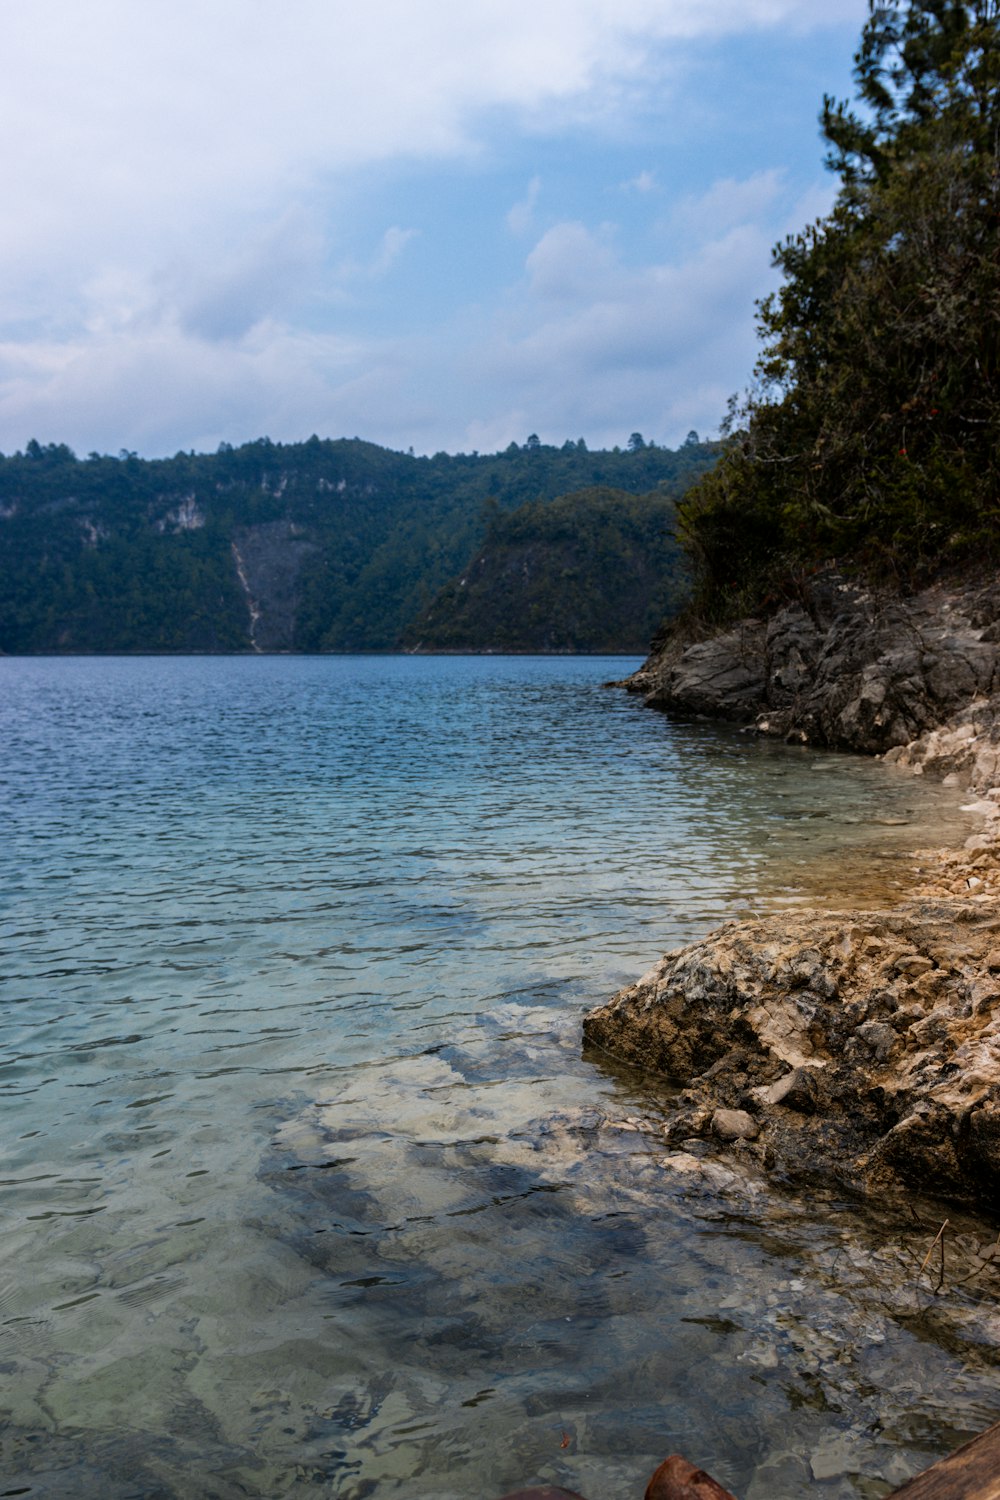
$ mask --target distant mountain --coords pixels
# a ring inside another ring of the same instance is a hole
[[[446,632],[439,596],[491,535],[511,546],[534,529],[563,573],[579,572],[579,585],[545,583],[526,601],[536,625],[527,630],[510,623],[508,649],[549,649],[545,642],[632,640],[633,623],[597,622],[603,606],[584,598],[624,568],[623,549],[636,557],[646,516],[653,562],[641,587],[666,598],[652,578],[659,567],[674,568],[652,516],[714,462],[715,448],[692,439],[676,452],[633,441],[627,451],[589,452],[581,441],[558,448],[532,440],[499,454],[414,457],[352,438],[277,445],[266,439],[209,455],[181,454],[165,461],[95,455],[80,461],[65,445],[38,446],[0,460],[0,650],[10,653],[324,651],[391,650],[414,640],[413,622],[434,610],[442,646]],[[492,638],[477,639],[463,601],[463,649],[496,649],[501,605],[498,595],[483,617]],[[573,609],[573,626],[542,619],[547,599],[554,610]],[[604,572],[587,561],[593,546],[605,560]],[[625,596],[616,584],[607,596],[618,609]],[[579,536],[572,542],[574,506],[580,506]],[[525,608],[526,596],[510,595],[511,610]],[[635,509],[627,498],[656,492]],[[551,649],[597,649],[566,644]]]
[[[404,648],[419,651],[572,652],[644,652],[663,618],[677,609],[686,581],[673,536],[675,502],[662,490],[638,497],[622,490],[600,487],[574,492],[549,502],[532,501],[509,514],[498,513],[490,522],[484,545],[463,571],[403,633]]]

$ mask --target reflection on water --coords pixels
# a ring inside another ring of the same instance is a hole
[[[60,1496],[484,1496],[539,1476],[612,1500],[628,1500],[664,1453],[680,1447],[750,1500],[796,1495],[814,1473],[830,1495],[877,1495],[997,1415],[988,1278],[931,1297],[913,1269],[931,1223],[862,1216],[834,1198],[806,1203],[716,1173],[668,1168],[654,1129],[663,1094],[636,1076],[580,1056],[579,1014],[669,948],[734,913],[838,895],[884,901],[906,882],[908,849],[964,833],[955,797],[879,766],[756,742],[706,724],[674,725],[598,684],[630,663],[586,660],[0,660],[3,732],[3,1096],[0,1466],[9,1493]]]

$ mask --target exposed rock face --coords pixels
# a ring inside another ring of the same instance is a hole
[[[658,1072],[683,1087],[666,1128],[672,1143],[702,1136],[790,1175],[819,1173],[866,1192],[897,1183],[959,1201],[996,1208],[1000,1176],[1000,911],[983,895],[976,901],[915,901],[884,912],[785,915],[729,924],[693,945],[665,956],[649,973],[584,1019],[586,1041],[642,1068]]]
[[[911,598],[869,591],[828,570],[804,586],[801,601],[784,606],[769,620],[746,620],[725,633],[693,643],[671,638],[627,684],[653,706],[743,720],[765,732],[826,746],[876,753],[907,745],[978,703],[981,716],[976,734],[991,733],[998,716],[997,705],[986,702],[1000,693],[1000,583],[980,580],[948,588],[939,585]]]
[[[299,579],[303,563],[317,548],[316,543],[302,534],[302,529],[288,521],[273,521],[241,529],[234,534],[233,551],[238,576],[247,600],[250,639],[254,651],[291,651],[295,645],[295,627],[299,601]]]

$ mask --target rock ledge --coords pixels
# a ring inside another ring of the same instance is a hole
[[[995,1208],[1000,1178],[1000,915],[992,902],[912,901],[886,911],[796,915],[729,923],[700,941],[666,955],[649,973],[585,1017],[586,1042],[683,1086],[664,1129],[673,1144],[706,1136],[766,1167],[793,1176],[818,1174],[865,1193],[900,1184],[959,1202]]]
[[[981,750],[1000,714],[1000,583],[980,577],[931,587],[914,596],[878,592],[846,579],[831,567],[803,583],[800,598],[779,608],[769,619],[747,619],[708,639],[693,639],[676,628],[624,686],[643,694],[650,707],[711,715],[754,724],[760,732],[822,746],[877,753],[904,747],[978,703],[979,713],[967,721],[966,738],[978,738]],[[996,770],[998,733],[992,738],[992,765]]]

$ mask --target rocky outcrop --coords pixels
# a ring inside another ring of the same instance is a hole
[[[626,685],[660,708],[741,720],[759,732],[802,742],[879,754],[902,770],[973,788],[983,827],[960,850],[926,851],[917,858],[914,899],[889,911],[788,914],[730,925],[671,955],[585,1019],[588,1042],[680,1087],[665,1132],[682,1161],[695,1141],[791,1175],[818,1174],[867,1193],[901,1185],[995,1210],[1000,1179],[1000,584],[984,576],[938,585],[910,598],[867,589],[829,570],[804,584],[800,597],[765,620],[748,620],[709,639],[692,639],[676,630]]]
[[[828,569],[802,585],[800,599],[781,608],[768,619],[749,619],[710,639],[692,640],[676,632],[626,684],[654,707],[725,717],[754,725],[761,732],[824,746],[876,753],[907,745],[977,704],[980,711],[976,734],[991,733],[1000,716],[994,697],[1000,694],[1000,583],[982,578],[950,586],[938,585],[912,597],[866,588]]]
[[[882,912],[782,915],[761,920],[730,923],[702,940],[666,956],[640,980],[588,1015],[583,1025],[586,1042],[681,1086],[665,1127],[668,1141],[683,1152],[696,1137],[793,1177],[818,1174],[867,1193],[900,1184],[952,1200],[995,1208],[1000,1180],[1000,914],[994,901],[984,893],[966,902],[923,900]]]
[[[294,649],[296,620],[300,601],[300,576],[304,563],[317,549],[317,544],[303,533],[303,529],[288,521],[274,521],[236,530],[232,546],[236,570],[247,601],[250,642],[253,650],[260,652],[282,652]]]

